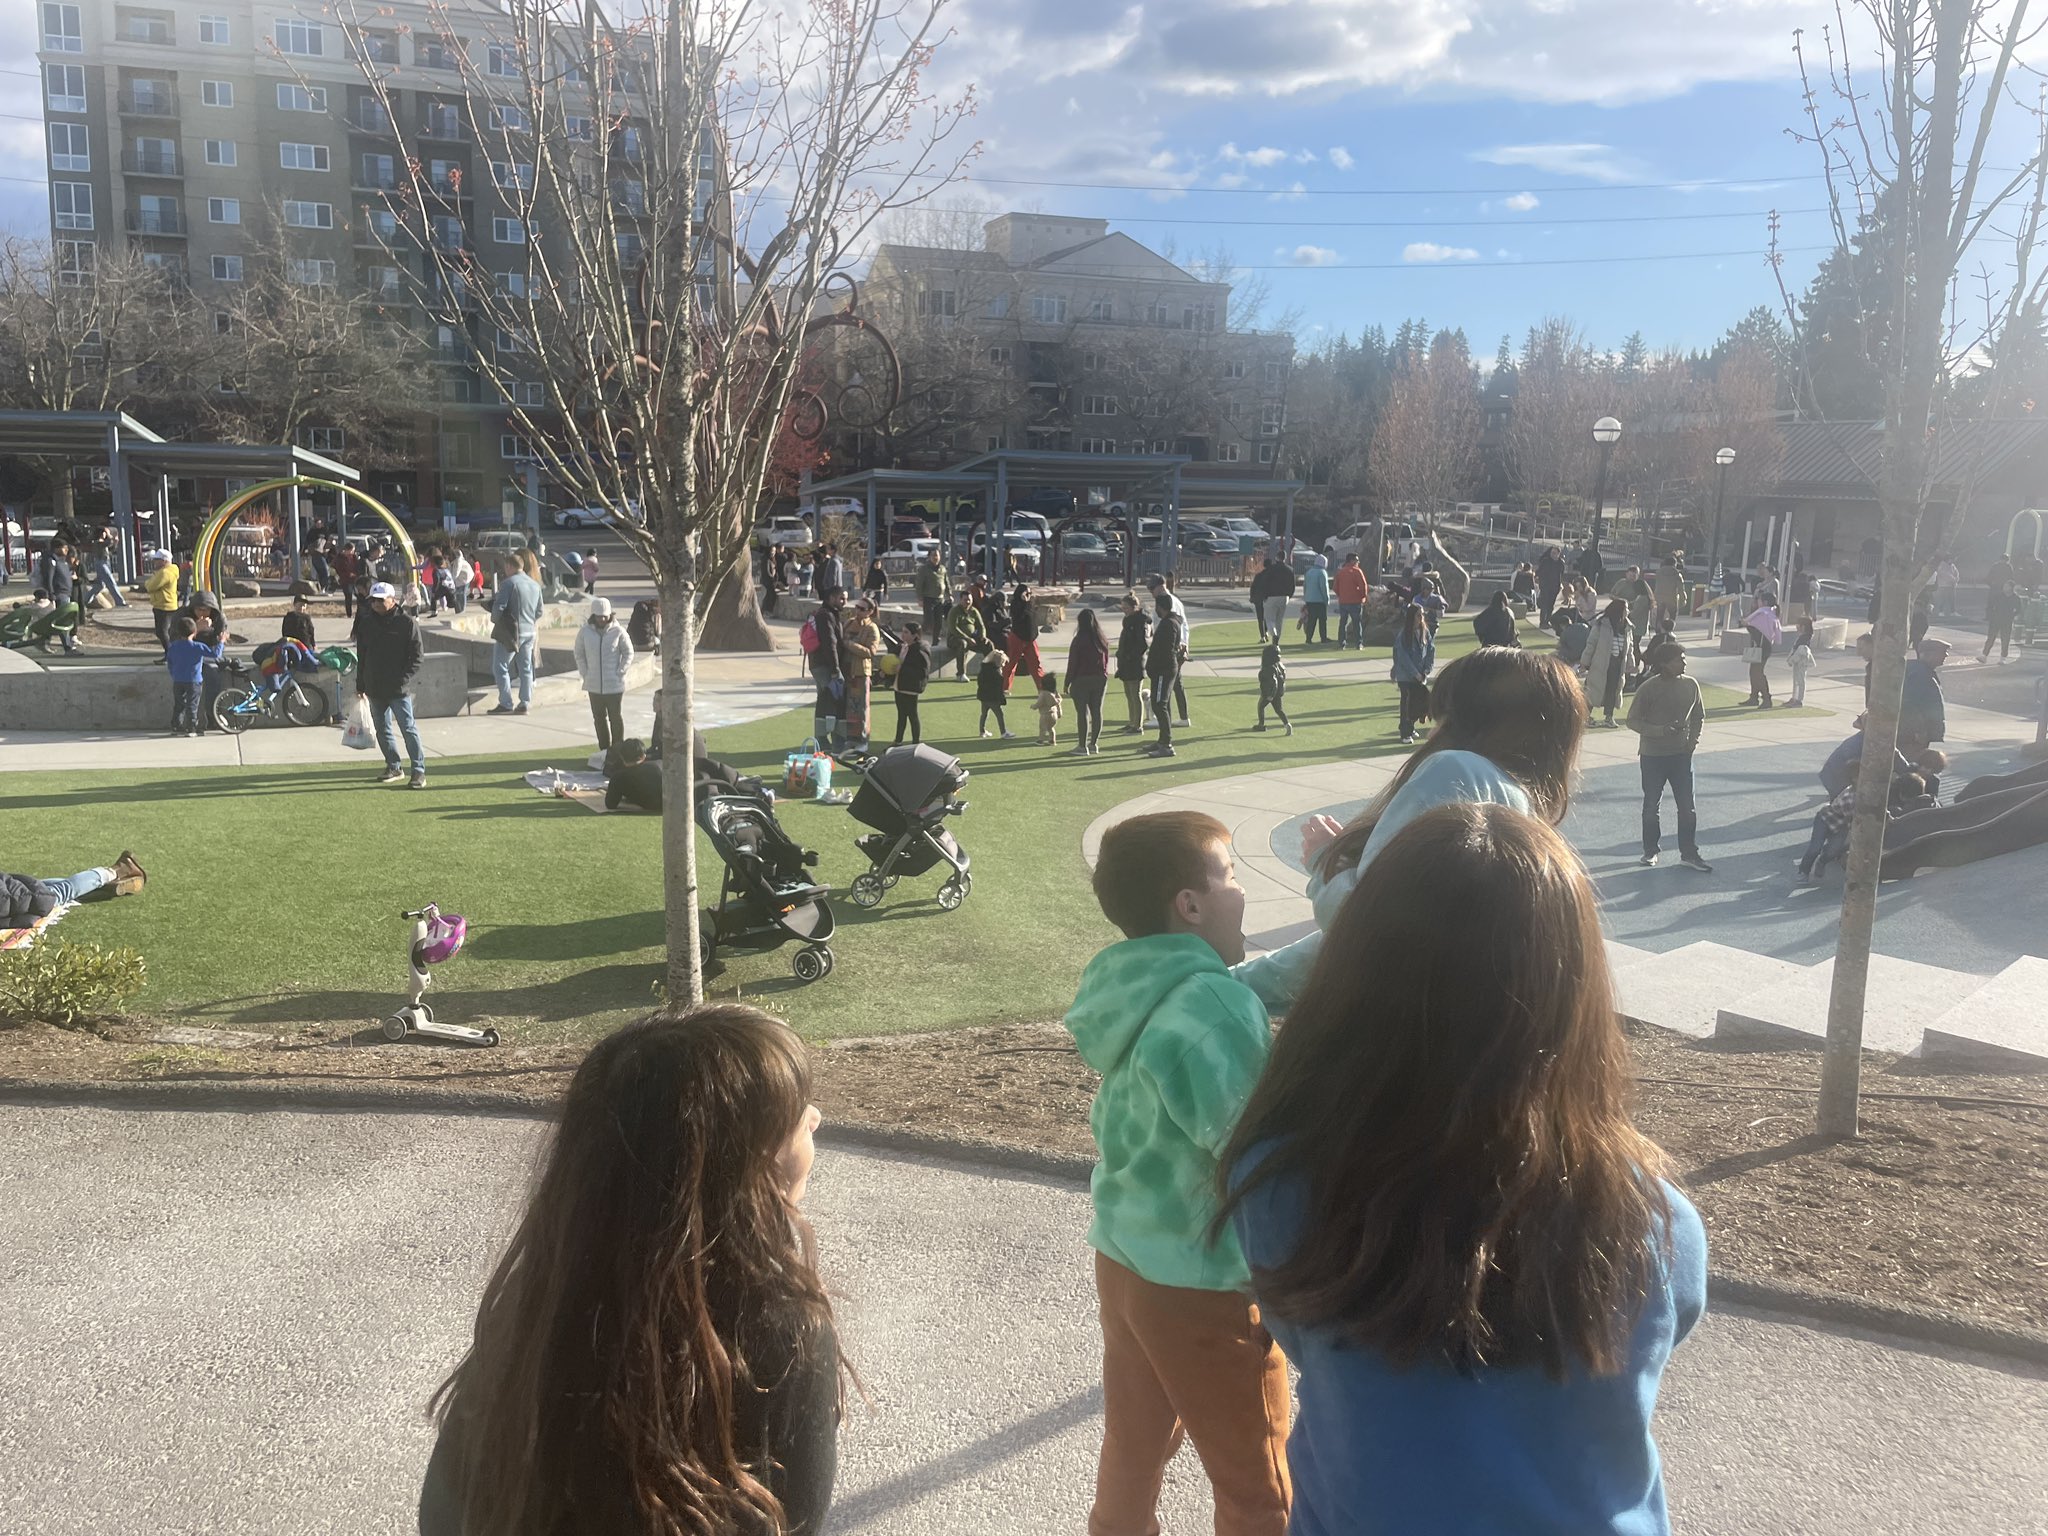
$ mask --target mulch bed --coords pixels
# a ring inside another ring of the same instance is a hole
[[[1811,1133],[1820,1062],[1814,1053],[1735,1051],[1632,1028],[1643,1128],[1669,1151],[1681,1182],[1704,1214],[1716,1273],[1831,1292],[1881,1304],[1941,1309],[1987,1325],[2048,1331],[2048,1076],[1937,1074],[1915,1060],[1867,1056],[1861,1137],[1829,1144]],[[1096,1081],[1055,1025],[840,1041],[813,1048],[817,1100],[828,1119],[1086,1156],[1092,1153],[1086,1114]],[[312,1092],[362,1090],[481,1095],[511,1103],[546,1104],[560,1092],[580,1055],[578,1048],[506,1045],[490,1051],[382,1045],[381,1038],[307,1030],[253,1047],[226,1050],[150,1043],[148,1026],[113,1026],[102,1036],[40,1028],[0,1031],[0,1081],[273,1081]]]

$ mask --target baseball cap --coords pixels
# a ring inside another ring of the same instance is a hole
[[[391,583],[379,581],[372,584],[368,591],[368,596],[373,599],[395,599],[397,595],[395,587]]]
[[[173,558],[169,550],[158,548],[150,551],[147,557],[149,560],[156,561],[170,562]]]
[[[1165,586],[1165,578],[1159,573],[1155,572],[1147,575],[1145,584],[1150,588],[1157,589]]]
[[[604,616],[609,616],[613,613],[612,605],[609,599],[602,597],[596,597],[590,600],[589,610],[591,617]]]

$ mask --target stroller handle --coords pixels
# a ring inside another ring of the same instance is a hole
[[[413,919],[438,917],[438,906],[434,904],[430,904],[420,909],[405,911],[401,913],[402,917]]]

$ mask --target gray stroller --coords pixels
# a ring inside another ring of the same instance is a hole
[[[927,744],[894,746],[874,760],[848,809],[853,818],[878,830],[856,840],[856,847],[868,858],[871,868],[855,877],[848,891],[854,904],[873,909],[902,876],[923,874],[942,862],[952,871],[935,895],[942,910],[955,910],[971,890],[970,857],[944,825],[947,818],[966,812],[969,803],[953,798],[970,774],[956,759]]]

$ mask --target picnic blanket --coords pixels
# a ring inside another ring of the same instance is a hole
[[[26,927],[15,929],[0,929],[0,951],[21,950],[33,947],[39,937],[68,913],[77,903],[68,903],[57,906],[49,913]]]
[[[536,792],[546,797],[571,800],[594,812],[603,813],[607,779],[602,772],[570,771],[549,768],[527,772],[524,779]]]

